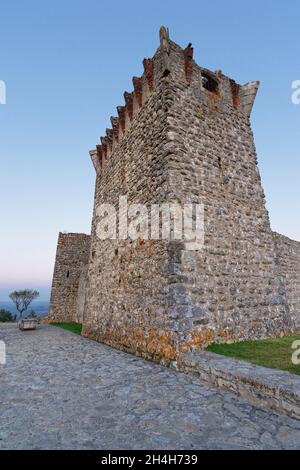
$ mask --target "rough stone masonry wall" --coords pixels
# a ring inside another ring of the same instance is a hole
[[[168,96],[166,90],[163,74],[161,54],[159,50],[153,60],[144,61],[145,73],[140,80],[140,92],[136,91],[130,104],[126,93],[127,103],[125,110],[118,108],[120,118],[118,131],[112,143],[102,138],[102,147],[94,157],[101,157],[101,166],[94,162],[98,172],[96,185],[92,231],[91,259],[89,267],[87,295],[84,322],[83,335],[106,343],[114,347],[138,354],[150,359],[170,361],[176,355],[176,340],[173,333],[167,326],[168,319],[166,306],[168,261],[168,242],[159,240],[127,239],[123,241],[109,240],[99,240],[96,235],[97,219],[95,209],[101,203],[108,203],[118,207],[119,195],[126,195],[129,203],[160,203],[165,201],[167,196],[167,173],[165,156],[167,152],[166,113]]]
[[[85,234],[71,233],[59,233],[56,257],[48,318],[49,321],[62,322],[82,322],[85,299],[87,270],[90,248],[90,236]]]
[[[280,273],[258,168],[249,117],[258,86],[256,82],[241,86],[219,72],[214,74],[199,67],[192,61],[192,49],[190,45],[184,50],[168,39],[166,31],[161,30],[161,45],[153,58],[144,61],[145,73],[141,78],[133,77],[134,93],[124,93],[126,106],[117,108],[119,118],[111,118],[112,127],[90,155],[97,173],[92,230],[91,254],[89,266],[83,330],[84,335],[124,350],[166,363],[175,359],[179,353],[195,349],[213,341],[219,342],[249,338],[260,338],[293,332],[296,326],[287,301],[283,277]],[[96,233],[98,220],[96,210],[99,204],[108,203],[118,207],[119,195],[126,195],[129,203],[193,202],[205,204],[205,245],[202,251],[189,251],[183,241],[144,240],[99,240]],[[217,91],[210,91],[204,88],[202,79],[210,75],[218,84]]]
[[[170,150],[168,171],[172,199],[182,203],[188,202],[203,203],[205,211],[205,245],[203,251],[187,251],[183,243],[174,274],[172,293],[177,305],[169,311],[174,320],[174,327],[178,332],[182,351],[212,342],[222,342],[281,335],[295,331],[295,323],[290,311],[284,291],[283,280],[277,271],[276,254],[257,163],[255,148],[249,118],[257,87],[255,83],[241,87],[220,72],[212,73],[199,67],[188,58],[190,65],[188,77],[182,52],[178,46],[170,44],[170,58],[172,65],[172,103],[168,120],[169,124]],[[209,91],[202,86],[202,78],[208,72],[218,85],[217,91]]]
[[[282,283],[284,287],[283,293],[287,299],[289,310],[291,316],[296,325],[296,330],[300,333],[300,253],[300,242],[292,240],[287,237],[274,232],[273,235],[275,244],[276,260],[277,269]]]

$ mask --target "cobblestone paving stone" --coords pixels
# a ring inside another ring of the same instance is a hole
[[[33,332],[20,332],[16,325],[0,325],[0,339],[5,341],[7,348],[7,365],[0,367],[0,449],[249,449],[300,449],[300,421],[259,409],[240,399],[230,392],[217,390],[195,381],[190,377],[115,350],[56,327],[44,326]]]

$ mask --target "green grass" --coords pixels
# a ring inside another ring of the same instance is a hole
[[[77,334],[81,335],[82,328],[82,324],[78,323],[69,323],[51,322],[53,323],[49,323],[53,326],[59,327],[67,330]]]
[[[219,354],[246,361],[255,364],[270,368],[288,371],[294,374],[300,375],[300,365],[293,365],[292,360],[292,355],[295,350],[291,347],[293,342],[296,340],[300,340],[300,335],[278,338],[264,340],[246,341],[230,344],[212,344],[207,347],[207,350]]]

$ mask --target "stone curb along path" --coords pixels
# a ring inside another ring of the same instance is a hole
[[[189,374],[219,388],[228,389],[256,405],[260,407],[268,408],[300,420],[300,377],[287,372],[267,368],[213,353],[204,352],[199,352],[187,353],[180,356],[178,363],[178,369],[182,372]]]

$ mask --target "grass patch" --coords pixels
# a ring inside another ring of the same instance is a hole
[[[82,328],[82,324],[80,323],[67,323],[55,322],[51,322],[50,325],[62,328],[77,334],[81,335]]]
[[[295,351],[292,347],[293,342],[296,340],[300,340],[300,335],[295,336],[291,336],[264,340],[246,341],[230,344],[212,344],[205,348],[209,351],[222,355],[231,357],[236,359],[240,359],[255,364],[274,369],[284,370],[294,374],[300,375],[300,365],[294,365],[292,362],[292,355]]]

